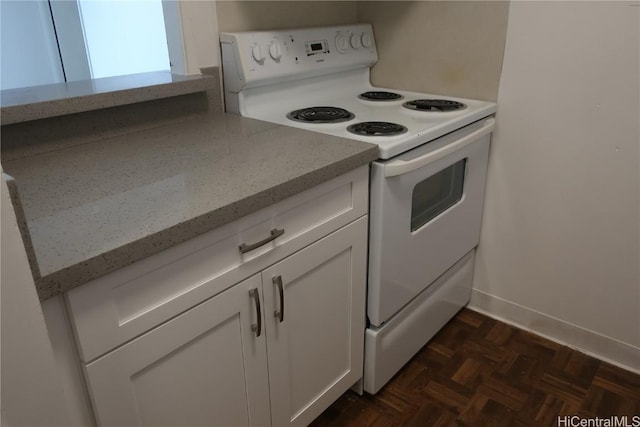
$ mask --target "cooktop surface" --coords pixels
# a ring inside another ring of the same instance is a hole
[[[370,86],[357,72],[344,74],[340,80],[309,79],[298,83],[256,89],[245,91],[240,113],[245,116],[280,124],[377,144],[382,159],[390,158],[495,113],[495,103]]]

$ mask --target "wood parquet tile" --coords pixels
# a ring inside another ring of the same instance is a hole
[[[312,427],[380,427],[403,426],[415,427],[436,426],[510,427],[515,426],[558,426],[558,416],[578,416],[585,418],[620,416],[640,416],[640,376],[611,365],[535,335],[487,317],[468,309],[462,309],[378,394],[360,396],[350,391],[346,393],[312,423]]]

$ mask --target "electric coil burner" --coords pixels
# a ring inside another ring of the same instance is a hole
[[[309,123],[337,123],[351,120],[355,117],[354,114],[342,108],[326,106],[318,106],[316,107],[312,107],[296,110],[291,112],[286,115],[290,120]]]
[[[466,105],[461,102],[443,99],[418,99],[420,100],[409,101],[404,103],[403,107],[413,110],[422,111],[442,112],[453,111],[461,110],[466,108]]]
[[[382,91],[369,91],[359,94],[358,98],[365,100],[372,101],[393,101],[403,99],[403,96],[399,94],[394,92]]]
[[[353,134],[367,136],[390,136],[399,135],[408,131],[406,127],[395,123],[375,121],[371,121],[369,122],[362,122],[351,125],[347,127],[347,130]]]

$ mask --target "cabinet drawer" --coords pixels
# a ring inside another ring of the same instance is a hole
[[[296,195],[136,263],[67,292],[66,297],[72,323],[77,339],[81,360],[88,362],[162,323],[343,226],[366,214],[368,207],[368,167],[365,166]],[[240,244],[248,245],[265,240],[273,229],[284,230],[282,235],[267,243],[245,253],[240,252]]]

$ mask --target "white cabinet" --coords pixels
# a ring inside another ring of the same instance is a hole
[[[66,293],[66,302],[95,416],[99,425],[184,426],[306,425],[362,377],[365,319],[368,185],[367,166],[339,177],[164,252]],[[251,251],[244,253],[240,244],[260,241],[271,229],[286,230],[283,235]]]
[[[361,377],[363,370],[363,331],[365,327],[365,283],[367,217],[357,221],[262,272],[265,310],[272,420],[273,426],[307,425]]]
[[[184,312],[190,308],[255,274],[365,215],[368,209],[368,167],[365,166],[331,180],[145,259],[69,291],[66,296],[81,360],[87,363]],[[239,245],[259,242],[270,235],[271,230],[284,230],[283,234],[272,241],[246,253],[239,251]]]
[[[86,376],[97,420],[100,425],[182,426],[307,425],[362,376],[367,218],[364,217],[199,305],[87,365]]]
[[[270,424],[265,336],[256,337],[251,330],[251,324],[258,322],[248,290],[260,288],[260,276],[256,275],[108,354],[86,366],[86,377],[98,425],[135,426],[215,426],[266,425]]]

